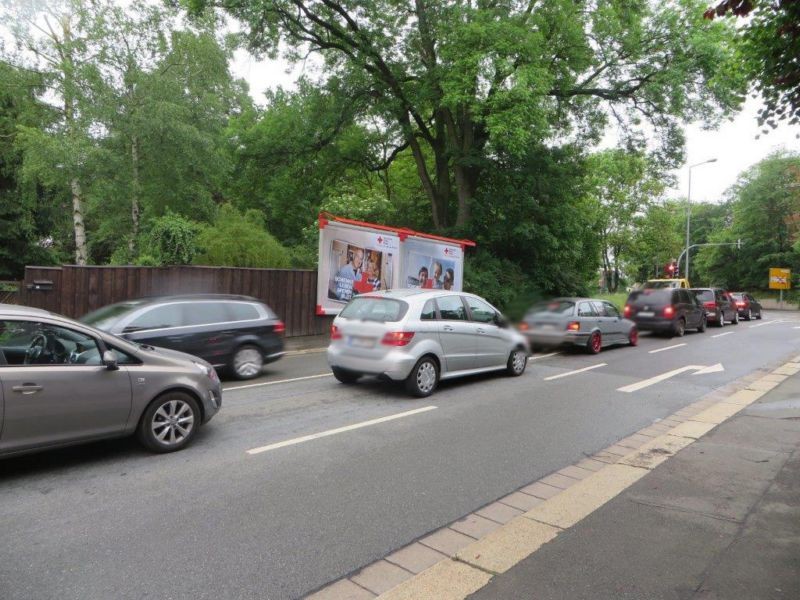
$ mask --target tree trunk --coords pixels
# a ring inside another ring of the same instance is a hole
[[[79,181],[75,177],[70,183],[73,207],[73,221],[76,247],[75,250],[76,264],[82,266],[86,265],[87,259],[87,250],[85,229],[83,217],[83,208],[82,193]]]
[[[139,231],[140,205],[139,205],[141,190],[139,167],[139,153],[138,138],[134,134],[131,144],[132,180],[131,214],[132,224],[132,233],[129,242],[129,258],[133,260],[136,250],[136,244]]]

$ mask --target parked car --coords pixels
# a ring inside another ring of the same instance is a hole
[[[729,292],[721,288],[692,288],[692,292],[705,310],[707,321],[715,323],[722,328],[727,321],[736,325],[739,321],[739,311],[735,300]]]
[[[237,379],[250,379],[260,374],[264,365],[277,360],[284,354],[283,336],[285,325],[268,306],[253,298],[245,296],[207,294],[170,296],[128,301],[110,305],[85,315],[80,320],[87,324],[136,342],[176,350],[202,358],[218,369],[224,369]]]
[[[669,279],[655,279],[649,280],[644,284],[643,289],[661,289],[666,288],[670,289],[679,288],[686,289],[690,288],[689,281],[684,278],[671,278]]]
[[[621,316],[616,307],[608,301],[586,298],[558,298],[551,301],[534,305],[526,314],[519,326],[520,331],[526,336],[532,347],[541,346],[578,346],[593,354],[600,352],[603,347],[618,344],[628,344],[634,346],[638,344],[638,330],[634,322]]]
[[[748,321],[755,319],[762,319],[762,306],[752,295],[746,292],[733,292],[731,294],[736,304],[740,318],[743,318]]]
[[[135,434],[144,446],[155,452],[168,452],[182,449],[194,438],[200,425],[207,422],[220,410],[222,400],[220,382],[215,370],[205,361],[179,352],[135,344],[75,321],[38,309],[0,304],[0,457],[96,440]]]
[[[624,316],[632,320],[641,331],[650,331],[668,334],[674,336],[682,337],[687,329],[695,329],[699,332],[705,331],[706,325],[706,315],[702,307],[691,292],[685,289],[644,289],[633,291],[629,296],[624,309]]]
[[[334,320],[331,327],[331,342],[327,350],[327,359],[335,377],[342,383],[353,383],[366,374],[394,381],[403,381],[408,392],[419,397],[429,396],[435,390],[440,380],[503,369],[512,377],[524,374],[529,354],[528,343],[522,335],[510,326],[507,320],[496,308],[480,297],[465,293],[402,289],[359,296],[351,300]]]

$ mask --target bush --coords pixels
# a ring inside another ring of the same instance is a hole
[[[149,233],[145,237],[148,242],[147,248],[141,248],[141,256],[136,262],[140,265],[142,260],[157,263],[153,265],[145,264],[150,266],[184,265],[191,264],[198,250],[197,243],[199,224],[174,213],[168,212],[163,216],[152,220]]]
[[[250,210],[242,214],[229,204],[221,206],[217,217],[213,225],[203,227],[197,239],[198,254],[194,260],[195,264],[223,266],[270,268],[288,268],[292,266],[291,254],[280,242],[267,232],[262,215],[258,211]]]
[[[541,294],[530,282],[518,264],[506,259],[498,258],[486,251],[480,249],[472,256],[468,256],[465,260],[465,277],[464,290],[468,292],[482,296],[506,314],[511,320],[518,320],[533,303],[541,299]]]

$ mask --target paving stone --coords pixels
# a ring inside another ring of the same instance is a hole
[[[592,460],[600,461],[608,464],[612,464],[617,462],[622,456],[614,454],[609,454],[601,451],[591,457]]]
[[[413,576],[412,573],[400,567],[385,560],[380,560],[364,568],[357,574],[350,577],[351,581],[369,590],[378,595],[387,591]]]
[[[571,465],[560,470],[556,473],[579,480],[583,479],[591,474],[593,472],[591,470],[587,470],[574,465]]]
[[[450,528],[457,531],[478,539],[482,538],[492,531],[500,527],[499,523],[493,521],[473,513],[451,524]]]
[[[422,539],[418,542],[451,557],[454,556],[461,548],[475,541],[475,538],[466,535],[445,527]]]
[[[475,513],[477,514],[502,524],[505,524],[515,517],[523,513],[525,511],[514,508],[501,502],[495,502],[482,508]]]
[[[603,452],[613,455],[616,455],[620,457],[624,456],[630,453],[631,449],[616,444],[604,449]]]
[[[306,600],[370,600],[376,597],[376,595],[346,579],[342,579],[330,585],[307,597]]]
[[[578,467],[592,471],[597,471],[603,468],[607,464],[598,460],[588,459],[584,459],[577,463]]]
[[[520,489],[521,492],[546,500],[554,496],[562,491],[562,489],[542,483],[540,480],[536,482]]]
[[[554,473],[541,479],[540,482],[549,485],[563,489],[569,487],[575,483],[577,479],[570,477],[558,473]]]
[[[381,596],[382,600],[462,600],[487,584],[493,578],[491,574],[458,561],[448,560],[438,563],[429,569],[410,579]]]
[[[439,562],[450,558],[446,555],[420,543],[413,543],[387,556],[385,560],[398,565],[414,573],[419,573]]]
[[[498,500],[505,504],[507,504],[515,508],[526,511],[544,501],[542,499],[522,492],[514,492]]]

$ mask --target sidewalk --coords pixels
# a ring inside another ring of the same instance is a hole
[[[519,599],[616,599],[716,599],[747,600],[800,598],[800,374],[790,378],[739,413],[650,472],[612,500],[570,528],[470,596],[474,600]]]

